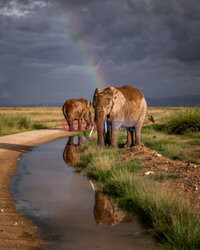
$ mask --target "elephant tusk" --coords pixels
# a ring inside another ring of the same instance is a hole
[[[93,125],[89,135],[90,138],[94,130],[94,125]]]
[[[107,133],[107,122],[105,120],[105,133]]]

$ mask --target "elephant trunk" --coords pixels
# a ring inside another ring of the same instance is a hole
[[[101,146],[102,146],[103,140],[103,131],[102,122],[100,119],[97,124],[97,128],[98,138],[98,145]]]
[[[88,113],[86,113],[84,117],[86,122],[86,127],[85,128],[86,130],[90,128],[92,121],[91,111],[88,111]]]
[[[92,122],[92,114],[90,110],[89,115],[89,123],[91,126]]]
[[[98,145],[101,146],[102,146],[103,140],[103,122],[104,116],[102,115],[96,115],[97,128],[98,140]]]

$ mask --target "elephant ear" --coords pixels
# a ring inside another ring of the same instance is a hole
[[[100,88],[96,88],[96,89],[93,96],[93,105],[95,108],[96,100],[97,97],[101,92]]]
[[[126,99],[122,92],[117,89],[113,87],[112,88],[113,94],[112,103],[111,114],[116,115],[116,114],[120,114],[124,109],[125,104],[126,106]]]

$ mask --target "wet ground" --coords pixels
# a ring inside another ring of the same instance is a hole
[[[81,139],[77,137],[71,138],[67,138],[61,139],[35,147],[32,151],[24,155],[19,162],[18,169],[11,183],[11,191],[17,203],[17,208],[39,228],[42,238],[54,243],[46,246],[45,249],[78,249],[85,250],[102,249],[106,250],[131,249],[154,249],[155,242],[150,235],[137,234],[143,230],[143,229],[137,218],[118,209],[113,203],[111,199],[100,193],[94,192],[89,181],[84,173],[75,173],[72,165],[81,149]]]

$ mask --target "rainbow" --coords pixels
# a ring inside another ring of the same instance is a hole
[[[67,21],[68,17],[62,12],[64,11],[59,11],[61,14],[61,19],[62,23],[66,26],[68,36],[79,46],[76,47],[81,59],[82,59],[85,65],[88,69],[88,73],[91,80],[94,84],[96,88],[104,89],[107,85],[106,84],[108,81],[100,66],[96,63],[98,58],[93,51],[92,54],[86,42],[83,40],[80,41],[79,36],[81,32],[81,24],[76,22],[77,23],[73,22],[73,26],[68,24],[70,23]]]

